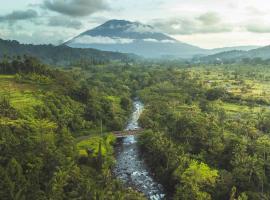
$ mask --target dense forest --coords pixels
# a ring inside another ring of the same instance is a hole
[[[175,62],[161,63],[112,62],[95,64],[78,63],[68,69],[60,69],[40,63],[37,59],[26,56],[11,58],[4,57],[0,63],[0,135],[0,169],[0,199],[135,199],[146,199],[143,195],[131,188],[127,188],[113,176],[111,170],[115,162],[113,146],[117,138],[110,132],[124,129],[132,109],[132,99],[138,96],[145,105],[145,109],[139,122],[145,131],[139,136],[140,151],[156,178],[166,188],[168,199],[183,200],[235,200],[258,200],[270,198],[270,136],[269,88],[270,76],[269,66],[260,64],[256,66],[256,72],[250,63],[223,65],[191,66]]]
[[[146,157],[149,165],[154,171],[157,177],[172,194],[174,199],[253,199],[270,199],[269,178],[269,153],[270,148],[269,125],[270,119],[268,86],[263,84],[269,83],[269,68],[265,66],[258,66],[255,73],[253,67],[247,65],[243,66],[232,65],[219,67],[215,66],[180,70],[176,68],[164,69],[162,73],[157,71],[151,78],[158,81],[140,92],[140,96],[148,106],[140,120],[143,127],[148,130],[140,137],[142,152]]]
[[[114,136],[106,133],[112,130],[122,130],[131,108],[130,89],[121,90],[124,86],[119,82],[108,82],[111,77],[97,77],[90,72],[86,78],[78,71],[64,72],[44,65],[30,57],[24,57],[4,60],[0,64],[1,82],[0,117],[1,151],[0,162],[1,172],[0,191],[0,199],[103,199],[144,199],[141,195],[130,189],[124,188],[122,184],[111,175],[110,169],[114,163],[113,150]],[[90,135],[92,140],[80,142],[79,136]],[[100,122],[103,123],[103,134],[100,133]]]
[[[101,51],[94,49],[87,49],[71,48],[67,46],[63,45],[59,46],[49,45],[41,45],[21,44],[16,41],[4,40],[0,39],[0,58],[3,58],[7,56],[23,56],[26,54],[37,58],[43,62],[49,64],[57,65],[61,66],[65,66],[77,64],[86,63],[90,65],[104,64],[113,61],[123,61],[127,62],[137,57],[134,55],[112,52]]]

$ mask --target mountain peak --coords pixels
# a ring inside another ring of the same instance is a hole
[[[125,31],[135,31],[137,30],[131,28],[139,28],[144,29],[145,32],[156,32],[152,26],[143,24],[139,22],[133,22],[125,20],[121,20],[113,19],[114,20],[110,20],[104,23],[104,24],[98,27],[103,28],[119,28],[123,28],[127,30]]]
[[[135,40],[150,39],[160,41],[164,40],[177,41],[173,38],[167,35],[159,32],[155,30],[152,26],[143,24],[139,22],[133,22],[125,20],[120,20],[114,19],[108,21],[101,25],[93,29],[87,31],[81,34],[80,36],[84,36],[85,35],[94,37],[99,36],[105,37],[120,38],[131,39]]]
[[[138,22],[133,22],[125,20],[113,19],[111,20],[110,20],[106,22],[102,25],[100,26],[104,26],[113,25],[111,24],[116,25],[121,25],[122,26],[129,25],[137,23],[140,23]]]
[[[139,22],[133,22],[125,20],[120,20],[115,19],[107,21],[99,26],[92,29],[84,32],[71,40],[65,43],[67,45],[71,47],[88,48],[95,48],[100,50],[121,52],[128,53],[132,53],[146,57],[160,57],[166,55],[182,55],[182,57],[189,57],[195,54],[201,54],[203,50],[197,47],[188,44],[182,43],[171,37],[157,30],[153,27]]]

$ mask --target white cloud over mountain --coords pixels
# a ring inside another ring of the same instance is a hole
[[[106,37],[98,36],[94,37],[92,36],[84,35],[77,38],[75,38],[74,42],[80,44],[126,44],[131,43],[135,40],[132,39],[126,38],[116,38]]]
[[[172,40],[158,40],[150,38],[145,38],[147,39],[143,39],[143,41],[148,42],[155,42],[168,43],[176,43],[176,41]]]
[[[218,14],[214,12],[208,12],[197,16],[187,17],[179,17],[164,19],[157,19],[153,21],[153,25],[158,28],[170,34],[174,34],[175,35],[180,34],[182,35],[198,33],[218,33],[231,32],[233,29],[233,25],[222,21],[222,20]]]

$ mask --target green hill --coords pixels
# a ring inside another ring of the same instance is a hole
[[[97,64],[101,63],[105,63],[111,61],[122,60],[120,61],[132,59],[133,56],[129,54],[124,54],[115,52],[111,52],[101,51],[93,49],[87,49],[71,48],[67,46],[63,45],[59,46],[47,45],[20,44],[18,41],[4,40],[0,39],[0,58],[2,58],[6,55],[11,56],[21,56],[26,55],[35,57],[39,59],[43,62],[47,64],[60,65],[68,65],[76,63],[82,61],[86,61],[89,63]]]

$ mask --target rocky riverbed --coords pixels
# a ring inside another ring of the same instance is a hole
[[[116,146],[116,155],[117,163],[114,169],[114,174],[121,180],[125,183],[127,187],[132,187],[137,190],[145,194],[146,197],[151,200],[159,200],[164,199],[165,195],[162,185],[157,183],[153,178],[143,159],[140,155],[138,149],[136,136],[127,136],[127,137],[119,140]],[[139,101],[134,101],[134,111],[126,128],[126,130],[135,130],[140,128],[138,124],[138,120],[144,108],[143,104]]]

